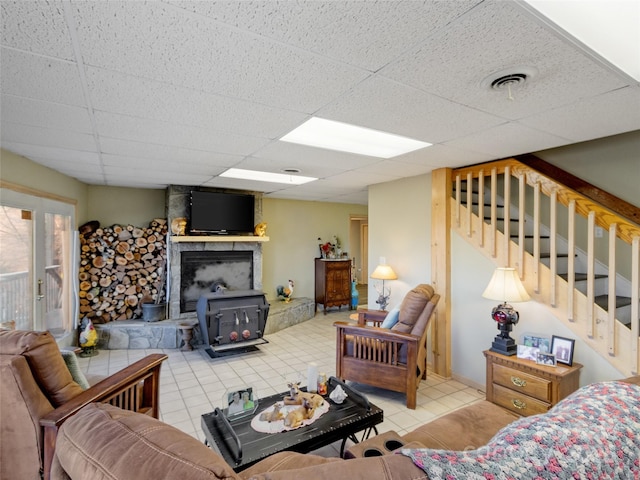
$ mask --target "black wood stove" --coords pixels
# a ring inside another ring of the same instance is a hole
[[[209,346],[205,349],[212,358],[239,350],[250,350],[260,344],[269,343],[263,337],[270,306],[263,292],[255,290],[241,291],[224,291],[201,295],[196,306],[198,321],[203,339]]]

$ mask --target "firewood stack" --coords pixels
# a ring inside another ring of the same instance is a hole
[[[141,228],[130,225],[125,226],[115,225],[105,228],[98,228],[91,232],[79,235],[81,248],[79,276],[80,286],[79,292],[80,302],[79,315],[81,319],[88,317],[95,323],[105,323],[110,321],[131,319],[142,317],[142,303],[155,303],[160,295],[159,301],[163,301],[166,259],[166,245],[167,223],[166,219],[153,219],[147,228]]]

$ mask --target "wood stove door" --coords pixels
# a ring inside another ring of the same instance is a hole
[[[221,345],[259,338],[261,337],[260,326],[260,309],[258,305],[244,305],[241,307],[221,308],[219,312],[215,317],[219,318],[218,325],[217,343]]]

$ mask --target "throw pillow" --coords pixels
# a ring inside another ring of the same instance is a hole
[[[381,328],[391,329],[398,322],[400,309],[398,308],[400,307],[396,307],[389,311],[381,325]]]
[[[83,390],[89,389],[90,385],[80,367],[76,354],[72,351],[62,349],[61,353],[64,360],[74,381],[79,384]]]

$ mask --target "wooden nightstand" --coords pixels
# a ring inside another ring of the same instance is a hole
[[[488,350],[483,352],[486,358],[486,399],[494,403],[510,410],[519,415],[527,416],[546,412],[559,401],[578,389],[581,364],[575,363],[571,366],[559,364],[555,367],[540,365],[533,361],[518,358],[514,356],[507,356]]]

